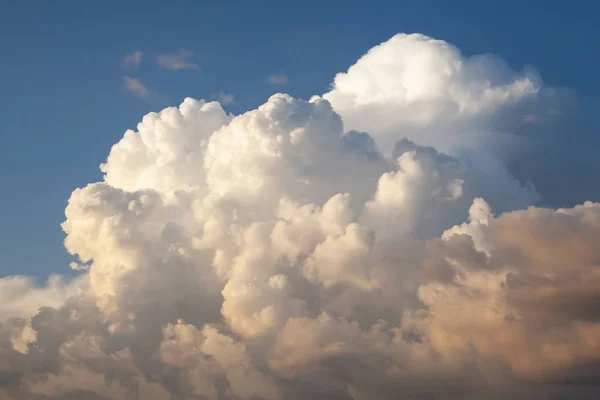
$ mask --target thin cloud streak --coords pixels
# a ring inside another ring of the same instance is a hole
[[[143,98],[150,96],[150,91],[146,87],[139,79],[132,78],[127,76],[123,77],[125,89],[136,96]]]
[[[143,55],[144,55],[142,51],[138,50],[131,54],[130,54],[123,59],[123,65],[127,67],[130,67],[135,69],[139,68],[141,64],[143,59]]]
[[[194,53],[190,51],[186,50],[181,50],[177,53],[165,54],[160,54],[156,56],[156,62],[158,66],[165,69],[177,71],[184,70],[194,70],[199,71],[200,69],[199,65],[189,60],[194,56]]]
[[[272,84],[273,85],[283,85],[287,83],[288,81],[288,76],[283,73],[278,73],[280,74],[271,74],[267,79],[268,83]]]

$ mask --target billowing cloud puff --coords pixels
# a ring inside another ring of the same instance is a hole
[[[142,188],[151,188],[159,190],[167,190],[202,182],[205,177],[201,174],[205,148],[212,133],[217,129],[230,121],[231,117],[227,115],[218,102],[209,102],[186,98],[180,106],[167,108],[158,113],[149,113],[138,125],[138,132],[129,129],[120,141],[114,145],[105,163],[100,166],[105,175],[105,181],[112,186],[130,191]]]
[[[456,147],[472,146],[474,141],[481,145],[481,139],[498,141],[494,137],[466,135],[492,131],[506,133],[523,133],[535,126],[552,122],[561,111],[560,107],[571,103],[570,97],[566,92],[545,86],[536,70],[527,68],[520,72],[511,70],[501,58],[487,54],[466,57],[455,47],[449,43],[419,34],[399,34],[371,49],[344,73],[339,73],[335,78],[331,91],[323,95],[341,116],[347,129],[369,132],[387,156],[400,135],[418,143],[433,146],[444,151],[452,150]]]
[[[419,290],[419,297],[428,309],[429,315],[421,321],[426,336],[435,341],[438,351],[463,351],[473,347],[482,357],[505,362],[514,374],[524,379],[539,380],[593,379],[596,373],[594,366],[600,359],[600,349],[598,340],[599,318],[594,306],[599,300],[600,254],[594,238],[600,228],[600,204],[588,202],[570,209],[555,210],[531,208],[502,215],[496,219],[490,216],[484,202],[478,198],[472,210],[471,224],[455,228],[444,234],[445,247],[453,247],[455,239],[467,234],[485,252],[484,263],[477,262],[468,254],[461,254],[448,260],[445,266],[450,271],[445,282],[433,282],[422,285]]]
[[[598,388],[579,385],[597,380],[600,360],[600,317],[595,306],[600,300],[600,203],[555,210],[534,207],[539,197],[533,186],[512,177],[501,158],[475,153],[447,154],[435,142],[426,147],[421,134],[453,136],[464,130],[494,130],[498,120],[528,124],[527,117],[543,109],[548,91],[534,72],[513,73],[499,60],[488,56],[465,58],[449,44],[417,35],[399,35],[372,50],[345,73],[337,76],[331,93],[306,101],[276,93],[261,107],[236,116],[226,114],[218,103],[186,98],[181,105],[145,116],[136,131],[127,131],[101,166],[105,180],[73,191],[66,210],[65,244],[81,277],[69,282],[53,277],[45,287],[36,287],[29,278],[7,277],[0,280],[0,399],[17,400],[117,399],[194,400],[320,399],[597,398]]]
[[[230,385],[227,391],[220,394],[228,397],[241,398],[259,397],[266,399],[274,399],[279,398],[279,392],[272,380],[265,376],[253,366],[246,352],[245,346],[231,338],[219,333],[214,327],[206,326],[201,331],[192,325],[187,325],[178,320],[178,324],[169,324],[163,331],[164,339],[160,347],[160,357],[166,364],[175,366],[183,370],[185,374],[189,374],[195,396],[199,395],[209,399],[219,399],[219,389],[216,385],[216,379],[220,376],[228,381]]]
[[[43,287],[37,286],[34,278],[23,276],[13,276],[5,277],[0,279],[0,321],[3,321],[10,317],[28,318],[36,314],[38,309],[42,307],[57,307],[63,304],[66,299],[76,294],[79,287],[84,288],[86,278],[80,278],[69,282],[58,275],[55,275],[50,277]]]

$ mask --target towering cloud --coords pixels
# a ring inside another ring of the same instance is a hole
[[[0,282],[0,400],[128,399],[291,400],[308,399],[412,399],[597,398],[600,389],[586,384],[597,379],[600,360],[600,317],[595,306],[600,300],[600,204],[591,202],[559,210],[534,207],[540,196],[532,185],[515,179],[497,154],[450,151],[462,147],[463,132],[486,131],[492,136],[498,127],[521,134],[528,125],[551,117],[563,94],[543,85],[535,72],[514,73],[498,58],[487,56],[465,58],[451,45],[419,35],[399,35],[370,51],[344,74],[337,75],[331,92],[307,101],[277,93],[258,108],[236,116],[227,114],[219,103],[187,98],[181,105],[146,115],[135,131],[129,129],[101,165],[105,180],[73,191],[66,210],[65,247],[76,259],[72,267],[83,272],[73,282],[52,278],[45,287],[36,287],[28,277],[5,277]]]
[[[394,146],[399,136],[446,151],[484,141],[499,138],[481,134],[487,132],[524,134],[534,129],[545,128],[571,103],[567,92],[545,86],[536,70],[528,67],[519,72],[513,70],[499,57],[487,54],[466,57],[452,44],[419,34],[399,34],[371,49],[344,73],[337,74],[331,91],[323,95],[343,118],[346,128],[369,132],[385,153]]]

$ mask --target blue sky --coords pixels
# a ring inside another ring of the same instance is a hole
[[[591,2],[513,1],[414,1],[376,2],[368,7],[364,1],[292,2],[257,1],[191,2],[68,2],[24,1],[5,3],[0,16],[0,179],[2,186],[0,202],[0,275],[22,274],[43,277],[52,272],[69,273],[70,256],[64,251],[61,227],[66,202],[73,189],[102,178],[98,166],[126,129],[133,128],[145,113],[180,103],[184,97],[214,98],[221,92],[233,94],[236,101],[224,108],[237,114],[260,104],[277,90],[302,98],[326,91],[336,72],[344,71],[371,47],[400,32],[419,32],[453,43],[467,55],[488,52],[501,55],[514,70],[528,64],[537,68],[548,85],[574,89],[578,99],[578,116],[555,139],[555,170],[588,171],[584,178],[594,180],[594,146],[597,142],[595,116],[600,108],[598,68],[600,60],[600,28],[596,25],[600,6]],[[155,55],[176,53],[182,50],[193,52],[192,60],[200,69],[170,70],[158,67],[154,60]],[[152,94],[141,99],[123,88],[124,75],[140,80]],[[123,67],[123,58],[140,49],[146,56],[138,69]],[[269,84],[268,75],[283,74],[289,78],[284,85]],[[568,186],[575,173],[564,172],[564,191],[577,190]],[[567,196],[557,196],[557,203],[570,201]],[[520,167],[531,168],[531,162]]]

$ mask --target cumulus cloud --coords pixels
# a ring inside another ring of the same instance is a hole
[[[218,102],[208,102],[186,98],[179,107],[169,107],[157,113],[148,113],[137,126],[137,131],[128,130],[120,141],[113,146],[106,162],[99,167],[105,174],[105,181],[111,186],[131,191],[144,188],[152,188],[156,190],[172,190],[179,186],[195,186],[205,181],[202,170],[205,149],[213,132],[230,121],[232,117],[226,114]]]
[[[279,74],[273,74],[269,75],[267,79],[268,83],[269,83],[273,85],[283,85],[287,83],[288,81],[288,77],[286,74],[282,73],[277,73]]]
[[[139,79],[132,78],[125,75],[124,80],[124,86],[127,91],[135,95],[142,98],[150,96],[150,91],[146,87]]]
[[[123,60],[123,65],[129,67],[131,67],[137,69],[141,65],[143,58],[143,52],[139,50],[138,50],[126,56]]]
[[[158,66],[165,69],[174,70],[184,70],[189,69],[199,71],[200,69],[199,65],[191,61],[192,57],[195,56],[193,52],[186,50],[181,50],[177,52],[169,54],[161,54],[157,55],[156,60]]]
[[[342,117],[346,128],[369,132],[375,139],[381,149],[392,149],[400,131],[402,136],[421,144],[434,146],[444,151],[452,150],[456,147],[470,146],[490,137],[474,135],[482,132],[525,133],[536,125],[549,126],[569,103],[571,97],[564,91],[547,87],[536,70],[528,68],[518,71],[513,70],[500,58],[489,54],[465,56],[452,44],[419,34],[399,34],[371,49],[344,73],[337,74],[331,90],[323,95]]]
[[[429,315],[420,321],[428,335],[438,336],[428,324],[435,320],[435,328],[444,332],[445,336],[435,345],[439,351],[461,352],[473,345],[482,357],[493,361],[502,360],[518,378],[535,381],[591,379],[596,374],[594,366],[600,357],[596,336],[600,326],[593,306],[598,300],[598,252],[592,244],[594,232],[599,228],[600,204],[588,202],[575,208],[554,210],[534,208],[504,214],[496,218],[488,214],[484,201],[477,200],[471,214],[471,223],[456,232],[450,231],[444,238],[446,247],[453,247],[456,235],[473,235],[481,248],[486,249],[485,264],[474,263],[467,254],[453,258],[444,268],[450,268],[446,282],[435,281],[422,285],[419,290],[419,297],[428,308]],[[481,219],[480,211],[488,215]]]
[[[70,281],[58,275],[52,275],[43,286],[38,286],[33,278],[24,276],[13,276],[0,278],[0,322],[12,317],[28,318],[36,314],[38,309],[42,307],[58,307],[63,304],[65,300],[77,293],[78,288],[82,288],[85,284],[85,278],[81,278]]]
[[[598,388],[584,384],[597,381],[600,358],[600,316],[596,309],[600,291],[600,204],[589,202],[571,208],[553,209],[534,207],[539,198],[534,186],[513,177],[500,156],[464,151],[449,154],[422,138],[427,133],[463,138],[462,130],[487,129],[510,115],[514,122],[549,103],[537,74],[513,72],[497,58],[465,58],[451,45],[419,35],[400,35],[372,50],[346,73],[337,76],[331,93],[307,101],[276,93],[264,104],[241,115],[226,114],[220,103],[186,98],[180,105],[144,116],[135,130],[128,130],[102,163],[103,180],[73,191],[64,214],[65,247],[77,260],[72,267],[82,274],[71,282],[52,277],[45,286],[37,286],[27,277],[5,277],[0,282],[0,398],[12,400],[121,399],[293,399],[413,399],[597,398]]]

